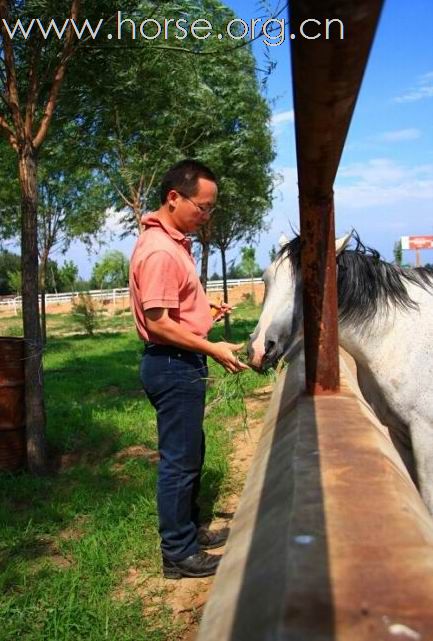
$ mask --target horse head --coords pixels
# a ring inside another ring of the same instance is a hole
[[[265,270],[263,277],[265,284],[265,294],[262,312],[257,325],[250,339],[248,346],[249,363],[256,370],[263,371],[275,365],[280,359],[286,355],[302,335],[303,329],[302,286],[300,259],[300,237],[297,236],[289,242],[285,237],[280,239],[280,250],[277,256],[270,266]],[[351,233],[336,241],[336,254],[340,254],[351,241]]]

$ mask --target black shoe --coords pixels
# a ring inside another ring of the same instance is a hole
[[[171,561],[163,558],[163,575],[165,578],[178,579],[185,577],[197,578],[210,576],[215,574],[220,560],[222,556],[210,555],[203,551],[199,552],[179,561]]]
[[[226,543],[229,533],[229,528],[224,528],[216,531],[212,531],[204,527],[199,527],[197,534],[197,541],[200,548],[204,550],[209,549],[213,549],[221,547]]]

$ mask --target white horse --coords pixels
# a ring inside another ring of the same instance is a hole
[[[356,360],[360,389],[382,423],[388,426],[392,440],[418,487],[429,510],[433,516],[433,272],[425,268],[403,268],[383,261],[377,251],[365,247],[355,232],[336,241],[339,318],[339,343]],[[274,261],[264,272],[265,298],[262,313],[248,346],[250,364],[259,371],[271,366],[288,353],[302,335],[303,325],[302,298],[302,282],[300,262],[300,238],[296,237],[284,245]],[[353,236],[357,243],[353,250],[347,248]]]

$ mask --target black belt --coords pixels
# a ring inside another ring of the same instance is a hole
[[[180,358],[186,358],[197,357],[206,362],[206,355],[200,352],[196,352],[180,348],[175,346],[158,344],[152,343],[147,343],[145,349],[145,353],[152,355],[167,355]]]

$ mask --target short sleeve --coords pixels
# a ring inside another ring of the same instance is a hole
[[[142,260],[139,266],[137,277],[141,302],[144,310],[160,307],[167,308],[179,308],[179,270],[175,259],[166,251],[162,250],[153,252]]]

